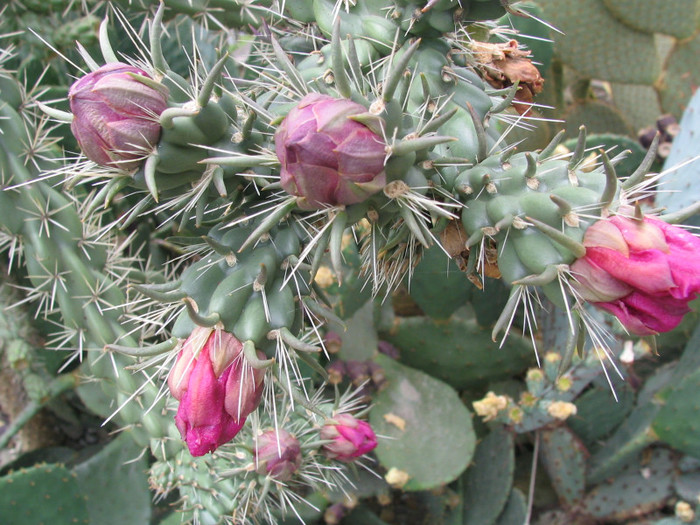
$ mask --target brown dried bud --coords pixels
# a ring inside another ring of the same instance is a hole
[[[526,114],[529,110],[536,94],[540,93],[543,88],[544,80],[529,57],[531,53],[527,50],[520,49],[517,40],[511,40],[506,43],[500,44],[474,41],[469,44],[477,63],[476,66],[480,71],[485,81],[494,87],[500,89],[509,87],[519,81],[519,85],[515,100],[523,103],[513,102],[513,107],[521,114]]]

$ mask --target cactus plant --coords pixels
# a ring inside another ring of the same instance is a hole
[[[48,71],[56,89],[26,92],[10,66],[28,78],[40,59],[3,16],[0,121],[0,208],[17,212],[0,214],[0,249],[18,287],[18,304],[31,310],[47,347],[69,350],[69,377],[84,405],[121,429],[121,437],[75,471],[120,464],[125,450],[148,450],[149,481],[157,500],[177,501],[184,522],[207,523],[348,522],[398,522],[407,505],[422,509],[427,520],[518,524],[533,517],[534,495],[512,474],[523,457],[533,458],[532,473],[550,478],[566,518],[622,520],[669,506],[675,491],[687,495],[692,478],[673,484],[676,454],[657,443],[697,456],[692,395],[699,367],[690,349],[675,363],[674,349],[661,353],[669,363],[654,374],[638,363],[651,359],[651,343],[632,340],[674,330],[700,290],[695,258],[700,242],[676,225],[698,209],[690,201],[663,215],[646,205],[661,177],[647,176],[658,145],[623,168],[624,154],[586,151],[599,140],[580,126],[584,108],[605,108],[598,132],[634,133],[625,116],[600,92],[601,80],[642,84],[660,92],[659,73],[676,71],[678,56],[662,65],[654,32],[690,35],[692,22],[665,22],[696,4],[676,8],[660,21],[632,17],[625,2],[591,0],[534,6],[491,0],[248,2],[232,0],[140,2],[11,4],[12,13],[65,12],[67,25],[56,37],[61,42],[90,28],[82,16],[106,15],[92,38]],[[550,123],[541,126],[542,150],[515,144],[547,109],[538,105],[544,75],[544,99],[563,101],[565,79],[576,78],[563,128],[577,131],[567,151]],[[570,39],[551,44],[532,45],[532,55],[512,28],[531,28],[541,40],[550,30],[538,17],[566,29]],[[362,487],[357,467],[375,470],[382,483]],[[46,468],[0,477],[6,486]],[[600,46],[592,36],[607,30],[615,45]],[[115,513],[90,500],[78,511]],[[658,486],[639,474],[641,467],[658,476]],[[606,408],[608,388],[622,404]],[[67,131],[69,121],[75,139],[60,141]],[[364,500],[351,513],[353,494]],[[51,99],[63,91],[71,104]],[[589,420],[610,418],[596,429]]]

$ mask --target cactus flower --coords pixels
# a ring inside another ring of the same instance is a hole
[[[134,169],[158,141],[161,129],[158,118],[167,106],[168,91],[166,87],[155,83],[144,70],[122,63],[109,63],[77,80],[71,87],[68,96],[73,119],[71,129],[86,157],[100,165],[129,169]]]
[[[331,441],[323,446],[323,451],[327,457],[344,462],[351,462],[356,458],[369,452],[377,446],[377,441],[375,433],[367,422],[359,420],[349,414],[340,414],[325,422],[320,433],[321,439]]]
[[[256,452],[255,453],[258,473],[268,475],[274,479],[282,482],[289,481],[300,466],[302,459],[300,443],[293,435],[283,429],[269,430],[258,436]]]
[[[197,327],[186,340],[168,379],[168,385],[171,393],[180,403],[175,419],[176,425],[193,456],[200,456],[212,451],[235,437],[242,427],[248,415],[258,406],[262,393],[263,372],[248,366],[242,353],[243,344],[232,335],[222,330]]]
[[[347,99],[338,99],[325,95],[313,93],[304,97],[297,106],[293,108],[282,122],[275,135],[276,152],[281,165],[281,186],[290,194],[301,197],[300,207],[308,209],[319,209],[329,205],[347,205],[361,202],[384,187],[386,180],[384,171],[385,143],[382,137],[351,117],[367,112],[366,107]]]
[[[570,266],[576,281],[573,285],[584,299],[614,314],[629,332],[639,335],[650,335],[668,331],[676,327],[689,310],[688,304],[700,290],[700,239],[680,228],[648,216],[641,219],[633,219],[618,215],[599,221],[590,226],[584,236],[583,242],[587,253]]]

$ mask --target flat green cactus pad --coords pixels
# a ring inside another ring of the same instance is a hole
[[[651,86],[627,84],[613,83],[611,86],[614,103],[616,107],[631,126],[635,132],[649,126],[655,126],[656,120],[662,112],[656,90]]]
[[[656,449],[651,451],[649,458],[644,458],[642,463],[633,463],[616,477],[601,484],[589,492],[581,506],[582,510],[597,519],[625,523],[634,516],[639,516],[664,506],[672,494],[674,464],[672,452],[664,449]]]
[[[700,20],[700,3],[695,0],[675,0],[671,2],[667,0],[603,0],[605,5],[615,17],[625,24],[637,30],[648,33],[661,33],[681,38],[687,38],[693,35],[697,29],[697,25]]]
[[[554,488],[563,504],[568,507],[575,505],[583,498],[585,489],[585,456],[587,452],[578,438],[567,427],[558,427],[548,430],[544,430],[541,435],[542,459],[546,470]]]
[[[588,77],[615,82],[652,85],[660,73],[660,66],[655,47],[653,35],[635,30],[617,20],[605,6],[602,0],[540,0],[539,4],[543,9],[546,20],[564,33],[555,35],[555,52],[564,63],[573,67]]]
[[[0,478],[0,519],[4,525],[54,525],[85,524],[90,523],[84,494],[81,491],[75,475],[61,465],[52,464],[45,464],[17,471]]]
[[[507,338],[501,348],[492,342],[490,330],[481,328],[474,319],[466,319],[456,315],[447,321],[434,321],[425,317],[397,317],[389,333],[381,336],[402,350],[402,362],[410,366],[424,371],[444,381],[458,389],[482,385],[495,380],[512,376],[524,370],[534,363],[534,351],[528,339],[513,333]]]
[[[368,419],[376,433],[384,438],[379,440],[376,452],[379,463],[389,471],[393,468],[394,480],[404,490],[421,490],[433,488],[452,481],[464,471],[472,458],[477,440],[472,425],[471,415],[454,390],[447,385],[421,372],[401,365],[386,356],[380,355],[374,359],[384,370],[388,385],[376,397]]]
[[[678,118],[688,106],[692,95],[700,81],[700,72],[696,66],[697,57],[700,52],[700,35],[692,39],[676,43],[665,62],[665,73],[660,86],[660,97],[662,109],[666,113],[671,113]]]
[[[515,467],[514,438],[513,434],[501,427],[491,432],[481,441],[477,447],[472,464],[464,475],[464,498],[463,523],[475,523],[483,524],[494,523],[505,507],[511,494],[511,486]]]

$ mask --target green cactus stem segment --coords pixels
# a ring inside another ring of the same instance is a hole
[[[40,110],[47,115],[52,118],[61,122],[70,124],[74,120],[74,116],[72,113],[56,109],[37,101],[36,103]]]
[[[618,186],[618,181],[616,171],[606,152],[601,149],[600,152],[604,168],[606,178],[604,190],[600,198],[601,210],[604,211],[608,210],[617,192]]]
[[[337,17],[333,26],[331,45],[332,69],[335,85],[340,95],[345,98],[351,98],[352,91],[347,74],[344,67],[343,52],[340,35],[340,17]]]
[[[633,188],[643,181],[656,158],[660,141],[661,134],[657,130],[657,132],[649,147],[649,148],[642,161],[635,171],[623,182],[621,186],[623,190],[627,191]]]
[[[568,269],[568,265],[548,265],[542,273],[535,275],[531,275],[515,281],[512,284],[518,285],[541,286],[548,284],[558,278],[563,267]]]
[[[333,311],[328,308],[323,306],[309,297],[304,297],[302,300],[304,305],[309,311],[318,316],[326,320],[337,324],[343,327],[344,331],[347,328],[344,321],[336,315]]]
[[[225,258],[226,262],[229,267],[233,267],[237,262],[237,258],[233,250],[228,246],[224,245],[207,235],[202,237],[203,239],[212,250],[219,255]]]
[[[199,112],[199,110],[194,108],[174,107],[172,108],[168,108],[161,113],[159,120],[160,125],[164,128],[169,129],[174,126],[174,119],[178,117],[192,117],[196,116]]]
[[[321,349],[320,347],[307,343],[299,339],[295,336],[292,333],[288,328],[284,327],[279,329],[271,331],[268,335],[269,339],[271,334],[280,339],[292,348],[298,351],[312,353],[320,353]]]
[[[520,81],[518,80],[509,88],[505,98],[499,103],[488,111],[488,115],[492,115],[497,114],[505,110],[510,107],[517,93],[519,86]]]
[[[221,58],[217,61],[208,73],[200,89],[200,91],[197,97],[197,103],[200,108],[206,107],[210,100],[213,90],[218,79],[219,79],[229,57],[229,53],[225,52]]]
[[[466,104],[469,113],[472,119],[476,134],[478,147],[476,155],[476,161],[479,163],[486,159],[488,155],[488,142],[484,126],[481,118],[473,107],[471,103],[467,102]]]
[[[156,176],[159,160],[159,156],[155,153],[148,156],[144,164],[144,177],[147,188],[156,203],[159,203]]]
[[[198,162],[201,164],[215,164],[221,166],[226,166],[241,169],[245,169],[253,167],[268,166],[273,166],[279,164],[279,162],[275,155],[245,155],[243,154],[226,157],[213,157],[204,159]]]
[[[291,62],[286,53],[282,48],[277,40],[270,34],[270,39],[275,57],[278,63],[286,75],[286,79],[290,82],[293,88],[302,96],[308,94],[308,89],[305,82],[292,62]]]
[[[260,359],[257,354],[257,351],[253,342],[251,341],[244,341],[242,352],[246,360],[251,367],[258,370],[270,368],[275,362],[275,358],[267,359]]]
[[[330,233],[329,242],[329,248],[332,267],[338,281],[339,285],[342,285],[343,263],[342,265],[342,247],[343,235],[348,223],[348,216],[346,210],[340,210],[334,218]]]
[[[267,233],[295,209],[297,206],[298,197],[290,197],[275,207],[275,208],[251,233],[238,250],[239,253],[256,243],[263,235]]]
[[[132,284],[128,287],[135,290],[139,293],[155,301],[163,303],[171,303],[183,300],[186,296],[185,292],[178,290],[161,291],[147,286],[135,284]]]
[[[99,29],[99,33],[98,37],[100,49],[103,56],[104,61],[108,63],[118,63],[119,61],[113,49],[109,40],[108,31],[108,27],[109,21],[106,17],[101,23]]]
[[[153,19],[150,23],[149,28],[150,58],[154,69],[158,74],[163,75],[169,68],[163,54],[161,42],[163,31],[163,25],[162,25],[165,6],[164,2],[160,2]]]
[[[541,232],[571,251],[573,255],[577,258],[583,257],[586,252],[585,246],[569,237],[561,231],[538,220],[531,217],[525,217],[525,219]]]
[[[219,313],[214,312],[206,316],[199,314],[197,306],[194,300],[191,297],[187,297],[182,300],[185,305],[188,315],[192,321],[199,326],[209,328],[213,327],[221,321]]]
[[[569,162],[569,169],[574,170],[579,164],[583,159],[585,151],[586,142],[586,138],[587,134],[585,126],[579,126],[579,133],[576,146],[572,156]]]
[[[678,224],[683,222],[687,219],[700,212],[700,201],[682,209],[675,212],[664,214],[658,217],[661,220],[670,224]]]
[[[578,318],[578,322],[573,323],[573,326],[567,336],[566,342],[562,354],[562,358],[558,370],[558,376],[563,375],[571,366],[574,354],[578,348],[580,353],[583,347],[585,340],[585,332],[584,321],[577,312]]]
[[[180,344],[180,340],[176,337],[172,337],[167,340],[160,343],[144,347],[134,347],[112,344],[106,345],[104,349],[122,354],[133,357],[150,357],[165,354],[179,348]]]
[[[385,103],[389,103],[394,98],[394,94],[405,71],[412,57],[415,53],[420,45],[422,39],[418,39],[410,45],[399,59],[392,63],[385,76],[382,91],[382,99]]]
[[[452,137],[436,135],[432,135],[428,136],[423,136],[414,138],[404,139],[390,146],[389,149],[392,155],[401,156],[409,153],[432,148],[437,145],[449,142],[453,142],[458,140]]]
[[[547,159],[553,155],[556,149],[559,145],[563,139],[565,135],[565,130],[561,130],[556,134],[548,144],[539,154],[539,159]]]
[[[492,329],[491,338],[493,342],[497,342],[499,333],[505,328],[507,333],[507,328],[511,324],[520,301],[522,289],[526,287],[518,285],[513,287],[508,300]]]
[[[458,111],[458,108],[453,108],[447,112],[440,115],[431,119],[418,129],[417,134],[418,136],[422,136],[432,132],[436,131],[452,118]]]

